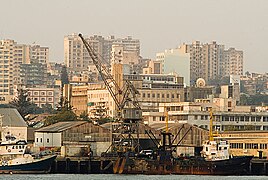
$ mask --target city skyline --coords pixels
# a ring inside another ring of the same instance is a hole
[[[266,72],[268,54],[265,50],[265,43],[268,36],[265,32],[268,27],[268,23],[264,20],[267,16],[266,12],[268,5],[267,1],[257,1],[252,5],[253,1],[249,0],[241,1],[234,1],[228,0],[215,2],[210,0],[198,1],[141,1],[130,2],[118,1],[82,1],[78,3],[72,0],[66,1],[41,1],[38,3],[29,0],[23,2],[15,0],[2,2],[3,8],[1,13],[6,14],[12,9],[13,14],[9,16],[1,16],[0,19],[3,25],[0,30],[0,39],[13,39],[19,43],[26,44],[36,43],[50,48],[50,61],[63,62],[63,40],[65,35],[81,32],[86,35],[101,35],[105,37],[111,35],[123,38],[129,35],[141,41],[141,55],[145,58],[156,59],[156,53],[167,49],[174,48],[184,43],[190,43],[195,40],[207,43],[215,40],[220,44],[224,44],[227,48],[234,47],[238,50],[244,51],[244,71],[257,72],[263,73]]]

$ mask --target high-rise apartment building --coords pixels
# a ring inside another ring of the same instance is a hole
[[[37,62],[43,64],[44,64],[48,66],[49,62],[49,48],[47,47],[43,47],[39,45],[33,44],[35,45],[30,46],[30,55],[31,59],[39,61]]]
[[[30,60],[31,58],[30,45],[20,44],[16,44],[14,47],[14,55],[13,70],[14,84],[19,84],[20,82],[20,68],[21,64],[29,64],[31,60]]]
[[[41,47],[40,45],[36,45],[30,46],[32,45],[18,44],[13,40],[6,39],[0,41],[0,103],[8,103],[14,96],[14,88],[18,88],[21,83],[20,68],[22,64],[30,64],[32,60],[37,61],[42,64],[47,65],[49,56],[49,52],[47,47]]]
[[[235,48],[229,48],[229,49],[224,51],[224,60],[222,66],[221,74],[222,76],[235,75],[243,75],[243,51],[236,50]]]
[[[48,78],[47,67],[45,64],[40,63],[39,64],[37,60],[35,61],[33,61],[29,64],[21,64],[20,67],[20,80],[19,85],[23,86],[32,85],[47,85]]]
[[[87,70],[89,66],[93,65],[93,63],[79,36],[76,34],[72,34],[64,37],[64,62],[67,67],[73,73],[79,73],[82,71]],[[89,37],[84,36],[85,40],[92,46],[99,57],[100,58],[104,60],[104,62],[110,63],[111,58],[112,56],[111,52],[112,50],[112,46],[115,45],[122,46],[124,51],[129,53],[133,53],[133,52],[137,53],[137,57],[139,57],[140,51],[140,44],[139,40],[135,39],[132,39],[130,36],[126,38],[115,38],[114,36],[108,37],[110,38],[105,38],[101,36],[94,35]],[[132,59],[129,61],[134,61],[132,57],[134,57],[134,55],[129,55],[129,59]]]
[[[89,55],[80,38],[77,34],[71,34],[73,35],[68,35],[64,37],[64,62],[67,67],[71,71],[74,73],[79,73],[82,71],[87,69],[89,65],[93,64],[92,60]],[[96,53],[100,56],[102,55],[102,47],[103,47],[100,41],[100,37],[94,37],[92,38],[84,37],[87,42],[89,43]]]
[[[10,40],[9,39],[5,40],[1,40],[0,43],[0,97],[1,103],[6,103],[10,101],[13,96],[14,91],[13,90],[13,74],[14,54],[14,50],[16,42],[14,40]]]
[[[198,78],[202,78],[206,81],[209,82],[216,79],[227,76],[232,75],[238,75],[243,72],[243,51],[238,51],[233,48],[226,50],[224,49],[224,45],[218,44],[214,41],[211,43],[202,44],[200,41],[195,41],[191,44],[184,44],[179,48],[183,51],[190,54],[190,84],[193,86]]]

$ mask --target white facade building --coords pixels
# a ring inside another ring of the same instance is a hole
[[[177,73],[182,77],[184,77],[184,81],[185,85],[189,86],[190,84],[190,54],[182,51],[181,49],[177,48],[178,49],[173,49],[165,50],[165,52],[159,53],[156,54],[156,61],[161,61],[163,64],[162,68],[163,68],[162,72],[166,74],[173,73]]]

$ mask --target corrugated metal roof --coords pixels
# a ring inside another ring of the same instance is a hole
[[[82,124],[87,123],[87,121],[68,121],[64,122],[60,122],[44,127],[37,130],[34,132],[61,132],[68,129]]]
[[[3,126],[16,127],[27,127],[27,125],[23,118],[22,117],[19,113],[15,108],[0,108],[0,114],[3,115],[2,126],[5,127]]]
[[[166,123],[153,123],[155,124],[150,124],[149,126],[154,129],[159,130],[164,130],[166,127]],[[168,126],[169,129],[171,129],[181,126],[181,124],[175,123],[169,123]]]

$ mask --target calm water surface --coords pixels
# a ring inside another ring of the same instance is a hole
[[[101,174],[93,175],[89,174],[85,175],[69,174],[56,174],[34,175],[16,175],[12,174],[14,175],[0,175],[0,179],[21,180],[74,180],[125,180],[216,180],[224,180],[228,179],[243,180],[257,180],[266,179],[268,180],[268,176],[205,176],[183,175],[125,175]]]

